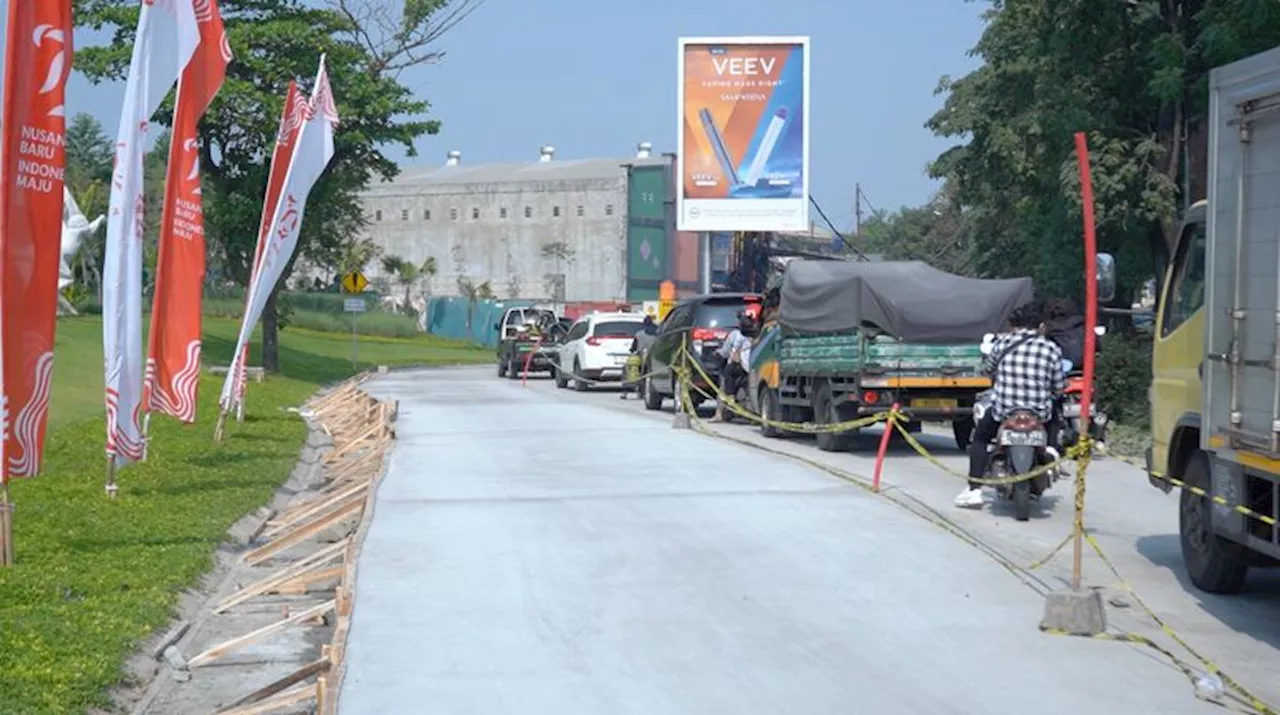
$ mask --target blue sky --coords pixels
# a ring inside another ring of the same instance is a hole
[[[597,0],[486,0],[471,17],[441,40],[447,55],[438,65],[417,68],[402,79],[433,105],[432,114],[443,122],[442,134],[419,141],[419,157],[404,160],[405,165],[443,163],[447,150],[462,150],[464,162],[536,160],[540,145],[553,144],[560,159],[630,155],[639,141],[652,141],[656,153],[676,149],[676,38],[699,35],[809,35],[812,39],[811,156],[812,194],[842,230],[852,224],[854,184],[859,181],[874,207],[888,209],[923,203],[937,186],[925,176],[925,164],[949,145],[922,126],[943,100],[932,94],[940,75],[962,75],[977,65],[966,53],[979,38],[986,3],[961,0],[842,0],[647,0],[643,2],[601,2]],[[120,84],[93,86],[77,75],[69,86],[68,110],[93,112],[114,136],[123,88]],[[83,31],[76,39],[80,46],[98,44],[106,38]]]

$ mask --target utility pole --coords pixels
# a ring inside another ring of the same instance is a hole
[[[860,228],[862,220],[862,210],[861,203],[862,193],[860,187],[860,183],[855,183],[855,219],[854,234],[855,238],[860,238]]]

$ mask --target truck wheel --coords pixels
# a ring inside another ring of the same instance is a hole
[[[588,390],[589,384],[582,376],[581,367],[579,361],[575,359],[574,364],[573,377],[575,390],[579,392],[584,392]]]
[[[1212,505],[1208,498],[1199,496],[1184,488],[1180,495],[1179,528],[1182,554],[1189,578],[1196,587],[1208,593],[1233,594],[1242,590],[1249,566],[1248,553],[1244,547],[1213,533],[1211,517]],[[1182,479],[1188,484],[1208,491],[1210,484],[1210,464],[1208,454],[1196,451],[1187,462]]]
[[[554,374],[555,384],[558,389],[567,389],[569,381],[568,376],[564,371],[558,360],[552,368],[553,376]]]
[[[657,390],[656,385],[651,374],[651,366],[645,369],[646,374],[642,382],[642,388],[644,405],[647,410],[654,411],[661,410],[663,403],[663,397]]]
[[[824,426],[838,423],[842,421],[842,416],[829,385],[823,385],[819,390],[816,396],[815,413],[815,421],[820,425]],[[817,446],[820,450],[830,452],[838,452],[847,451],[851,448],[856,431],[847,431],[842,433],[828,432],[821,432],[816,435]]]
[[[762,386],[759,391],[757,403],[760,407],[762,420],[761,429],[762,435],[768,438],[779,438],[785,435],[782,429],[767,423],[779,421],[781,413],[778,392],[766,386]]]
[[[506,369],[507,377],[512,380],[516,380],[520,378],[520,370],[523,366],[523,363],[513,358]]]
[[[952,422],[954,436],[957,447],[960,451],[966,451],[970,445],[975,424],[973,417],[967,417]]]

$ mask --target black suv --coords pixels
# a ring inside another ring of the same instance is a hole
[[[705,372],[714,380],[719,380],[720,362],[714,355],[737,324],[738,316],[749,304],[761,302],[761,298],[758,294],[735,293],[714,293],[690,298],[678,303],[665,318],[659,327],[655,343],[647,350],[643,371],[646,376],[642,388],[646,409],[660,410],[665,398],[674,397],[676,389],[676,377],[671,367],[679,358],[682,345],[687,344],[689,351],[699,358]],[[695,369],[693,383],[706,389],[705,378]],[[690,396],[695,405],[703,401],[703,396],[696,393]]]

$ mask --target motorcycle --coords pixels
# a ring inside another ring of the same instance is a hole
[[[1030,473],[1058,461],[1059,450],[1048,442],[1048,425],[1033,411],[1019,409],[1006,416],[1000,425],[994,442],[987,446],[989,456],[985,477],[992,480],[1003,480]],[[1060,477],[1058,468],[1043,470],[1034,477],[996,485],[995,490],[1000,499],[1012,502],[1016,521],[1028,521],[1030,517],[1031,501],[1038,500]],[[975,424],[981,421],[991,407],[994,397],[990,389],[977,395],[973,409]],[[1064,360],[1061,367],[1065,374],[1071,370],[1071,362]],[[984,352],[990,349],[990,341],[984,340]]]
[[[1067,373],[1067,380],[1062,399],[1061,413],[1063,420],[1062,445],[1075,445],[1080,439],[1080,418],[1081,400],[1084,384],[1083,372],[1072,369]],[[1089,429],[1090,435],[1095,442],[1105,445],[1108,417],[1105,412],[1097,403],[1095,394],[1095,400],[1090,410],[1090,420]],[[1094,333],[1100,337],[1106,334],[1105,326],[1097,326]]]

